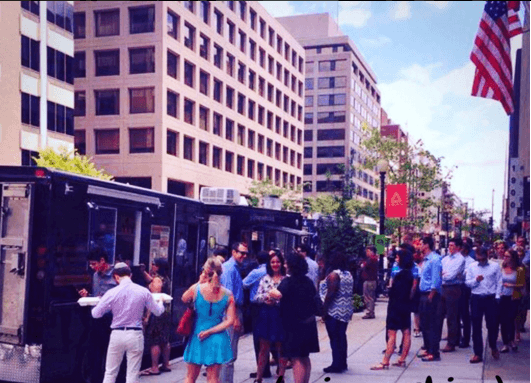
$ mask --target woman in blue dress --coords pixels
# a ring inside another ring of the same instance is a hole
[[[196,316],[194,330],[188,341],[183,358],[187,365],[187,375],[184,383],[194,383],[198,377],[202,365],[207,366],[207,383],[218,383],[222,364],[229,362],[233,357],[227,328],[233,325],[235,317],[235,303],[232,293],[220,285],[220,276],[222,272],[221,262],[216,257],[211,257],[205,262],[200,282],[193,285],[183,294],[182,299],[185,303],[194,302]]]

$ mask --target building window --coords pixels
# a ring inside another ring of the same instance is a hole
[[[120,93],[119,89],[110,89],[108,90],[95,90],[96,115],[102,116],[105,115],[119,115],[120,111],[119,102],[120,97]]]
[[[207,37],[202,34],[200,36],[200,43],[199,50],[200,56],[206,60],[209,60],[209,51],[210,41]]]
[[[305,81],[305,88],[306,90],[310,90],[314,89],[314,79],[312,78],[306,78]]]
[[[178,141],[179,133],[169,130],[167,130],[167,154],[175,156],[178,156]]]
[[[264,153],[264,136],[260,134],[258,135],[257,146],[257,151],[262,154]]]
[[[246,34],[242,31],[240,30],[238,31],[239,39],[238,45],[241,52],[245,53],[246,45]]]
[[[194,124],[194,120],[195,102],[192,101],[188,99],[185,99],[184,104],[184,121],[189,124],[193,125]]]
[[[167,90],[167,114],[173,117],[178,118],[178,101],[179,95],[169,90]]]
[[[199,144],[199,160],[198,162],[203,165],[208,165],[209,150],[209,146],[207,143],[200,141]]]
[[[243,63],[239,62],[238,63],[238,70],[237,74],[238,80],[240,83],[245,84],[245,77],[246,67]]]
[[[233,23],[228,20],[227,19],[226,28],[226,36],[231,44],[234,44],[235,42],[235,27]]]
[[[231,109],[235,108],[234,107],[234,89],[230,87],[227,86],[226,89],[226,106]]]
[[[135,48],[129,49],[130,61],[130,74],[155,73],[155,47],[149,47],[147,48]]]
[[[215,10],[214,13],[215,14],[216,26],[215,24],[216,31],[219,35],[223,35],[223,14],[221,13],[217,10]]]
[[[82,155],[86,155],[86,134],[85,130],[76,130],[74,133],[74,144],[75,150],[77,150],[78,154]]]
[[[250,9],[249,12],[249,16],[251,29],[256,30],[257,22],[256,24],[257,18],[257,13],[252,9]]]
[[[21,6],[22,8],[27,10],[32,13],[38,17],[39,17],[39,1],[21,1]]]
[[[256,104],[254,101],[250,100],[248,102],[248,118],[252,120],[255,120],[255,114]]]
[[[273,141],[271,139],[267,139],[266,150],[266,155],[270,157],[272,157],[273,153]]]
[[[151,128],[129,128],[129,141],[130,153],[154,153],[154,128],[150,127]]]
[[[185,8],[186,9],[193,13],[195,13],[195,1],[184,1],[183,4]]]
[[[153,113],[155,108],[154,107],[155,98],[154,91],[154,87],[147,88],[139,88],[129,89],[130,105],[130,114],[143,113]]]
[[[187,160],[194,161],[194,139],[190,137],[185,136],[184,138],[183,145],[183,158]]]
[[[216,135],[221,137],[222,135],[222,119],[223,119],[222,115],[219,114],[214,112],[213,115],[213,131],[212,133]]]
[[[167,18],[167,34],[173,38],[177,40],[179,37],[179,16],[178,16],[169,10],[168,9]]]
[[[321,89],[342,88],[346,87],[346,76],[341,76],[337,77],[322,77],[318,79],[318,88]]]
[[[217,68],[222,69],[223,53],[223,49],[216,44],[214,46],[214,64]]]
[[[222,149],[214,146],[213,148],[212,165],[213,168],[220,169],[221,171],[221,163]]]
[[[248,133],[248,148],[252,150],[256,149],[255,148],[255,132],[251,130],[249,130]]]
[[[343,146],[330,146],[328,147],[318,147],[317,150],[317,158],[331,158],[344,157],[345,155],[345,147]]]
[[[305,107],[313,107],[314,99],[314,97],[312,96],[305,96]]]
[[[66,1],[51,1],[47,3],[47,19],[48,21],[69,32],[73,32],[73,19],[74,9],[73,5]]]
[[[74,78],[85,78],[86,76],[86,55],[84,51],[82,52],[75,52],[74,57],[74,68],[73,72]],[[57,78],[60,77],[61,71],[60,67],[57,67],[55,73],[56,73],[55,77]],[[56,59],[56,63],[61,61]],[[58,53],[57,50],[56,53]]]
[[[204,130],[205,131],[209,131],[209,118],[210,110],[202,106],[200,106],[199,109],[199,118],[200,116],[199,125],[200,129]]]
[[[226,69],[227,73],[231,76],[234,76],[235,62],[235,57],[227,53]]]
[[[73,84],[74,74],[74,58],[63,53],[55,50],[53,48],[47,47],[47,72],[48,76],[55,78],[61,81],[65,81],[70,84]]]
[[[234,153],[227,151],[225,153],[225,171],[232,173],[234,172]]]
[[[95,56],[95,64],[96,68],[95,73],[96,76],[104,76],[119,75],[120,69],[120,52],[118,48],[117,50],[113,50],[97,51],[94,52]]]
[[[237,110],[238,113],[244,115],[245,115],[245,101],[246,97],[243,94],[239,93],[238,92]]]
[[[36,167],[37,165],[35,158],[39,158],[39,153],[37,152],[26,150],[21,150],[21,166],[29,166]]]
[[[237,158],[237,174],[240,175],[244,175],[244,165],[245,158],[242,156],[238,155]]]
[[[28,68],[32,69],[38,72],[40,69],[40,46],[39,42],[22,35],[21,38],[21,65]]]
[[[331,95],[319,95],[318,98],[318,106],[343,105],[345,105],[346,101],[346,95],[344,94],[333,94]]]
[[[264,50],[261,48],[259,48],[259,64],[261,67],[265,69],[265,50]]]
[[[222,100],[223,86],[222,82],[216,79],[214,79],[213,97],[216,102],[222,103]]]
[[[208,1],[201,1],[200,4],[200,16],[204,23],[209,24],[210,8],[210,2]]]
[[[85,12],[78,12],[74,13],[74,38],[77,39],[82,39],[86,37],[86,16]]]
[[[75,92],[74,105],[75,105],[74,114],[76,116],[85,116],[86,114],[86,95],[85,91],[77,91]]]
[[[304,150],[304,158],[312,158],[313,156],[313,148],[311,147],[305,147]]]
[[[245,127],[241,125],[238,125],[237,139],[237,143],[240,145],[244,146],[245,144]]]
[[[201,93],[207,95],[208,97],[209,91],[209,79],[210,77],[208,73],[201,71],[200,72],[200,80],[199,89]]]
[[[175,54],[172,52],[168,51],[167,54],[167,74],[171,77],[178,79],[178,75],[179,69],[178,71],[179,56]]]
[[[195,28],[190,25],[191,24],[185,23],[184,30],[185,34],[184,39],[184,44],[185,46],[193,51],[195,50]]]
[[[155,28],[155,6],[144,6],[140,7],[129,8],[130,34],[136,34],[154,32]]]
[[[104,130],[95,130],[95,150],[96,154],[119,154],[119,129],[108,129]]]
[[[247,177],[251,179],[254,179],[254,167],[255,161],[250,159],[248,159],[247,164]]]
[[[234,139],[234,121],[230,120],[231,119],[226,119],[225,122],[225,138],[230,141],[233,141]]]
[[[254,61],[256,61],[256,42],[251,39],[249,39],[249,57]]]
[[[119,35],[120,28],[119,24],[120,18],[118,8],[113,10],[102,10],[93,12],[95,15],[96,37],[114,36]]]
[[[317,141],[336,140],[344,140],[345,138],[345,129],[329,129],[323,130],[321,129],[317,131]]]
[[[187,61],[185,61],[184,66],[184,80],[185,84],[193,88],[194,87],[195,79],[195,65],[192,64]]]

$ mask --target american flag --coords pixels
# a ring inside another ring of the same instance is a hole
[[[522,28],[518,15],[519,1],[487,1],[483,13],[471,56],[471,60],[475,64],[476,68],[472,91],[472,95],[497,100],[501,102],[507,114],[511,114],[514,110],[513,99],[511,52],[510,45],[510,38],[522,32]]]

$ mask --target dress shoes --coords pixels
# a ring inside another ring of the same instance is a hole
[[[474,364],[481,363],[483,361],[481,357],[476,355],[475,355],[470,359],[470,363]]]
[[[499,360],[500,356],[500,352],[496,349],[497,350],[492,350],[492,356],[495,360]]]
[[[341,368],[333,366],[330,366],[323,369],[323,372],[328,373],[341,373],[348,369],[346,368]]]

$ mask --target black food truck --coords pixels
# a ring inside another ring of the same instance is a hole
[[[299,214],[246,207],[207,205],[197,200],[46,168],[0,166],[0,381],[14,382],[71,383],[87,383],[90,375],[88,344],[91,324],[90,306],[82,308],[78,303],[80,288],[91,288],[93,271],[88,268],[87,254],[94,248],[103,247],[108,255],[110,264],[120,261],[130,262],[133,270],[133,280],[142,284],[141,264],[149,266],[156,257],[166,257],[171,267],[172,321],[176,326],[185,308],[180,299],[183,292],[198,279],[201,267],[212,249],[218,245],[226,245],[239,240],[246,241],[252,251],[272,247],[281,247],[285,252],[296,245],[304,233],[300,231],[302,218]],[[182,352],[184,339],[174,334],[171,340],[172,352]],[[143,365],[149,364],[149,350],[146,346]],[[230,222],[222,236],[220,222]]]

